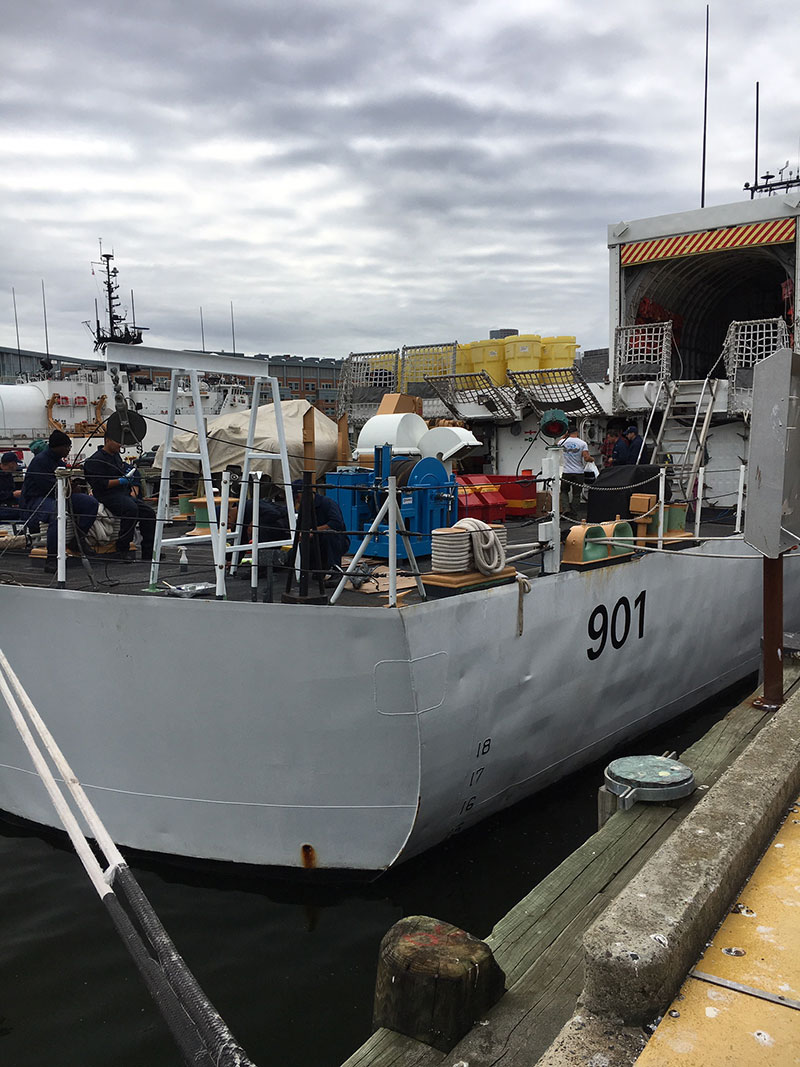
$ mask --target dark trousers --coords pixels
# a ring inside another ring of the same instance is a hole
[[[25,508],[29,514],[28,526],[38,525],[39,521],[48,521],[47,540],[47,555],[56,555],[58,550],[58,526],[56,513],[57,505],[54,496],[35,500],[26,499]],[[98,500],[87,494],[73,492],[67,499],[67,516],[72,515],[79,531],[86,534],[94,523],[98,508]]]
[[[105,508],[120,519],[120,529],[116,545],[117,551],[128,552],[135,529],[138,523],[142,538],[142,558],[152,555],[155,532],[155,511],[139,499],[121,492],[104,495],[101,501]]]
[[[570,505],[579,506],[581,499],[581,491],[585,483],[585,473],[563,473],[561,480],[561,488],[562,496],[568,508]]]
[[[16,522],[23,523],[28,517],[29,513],[28,509],[4,505],[0,504],[0,521],[5,522]]]

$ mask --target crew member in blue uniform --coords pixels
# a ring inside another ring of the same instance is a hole
[[[341,558],[349,546],[349,535],[345,532],[346,526],[339,504],[330,497],[321,495],[314,490],[312,498],[314,506],[315,526],[320,533],[319,542],[322,569],[327,574],[341,567]],[[303,487],[303,481],[298,479],[292,482],[295,508],[299,508]]]
[[[289,525],[287,507],[279,502],[259,499],[259,541],[284,540],[289,539]],[[243,514],[243,522],[246,527],[252,525],[253,499],[248,499],[245,504]]]
[[[64,466],[72,444],[70,437],[62,431],[54,429],[49,438],[47,447],[37,453],[30,462],[23,480],[21,502],[23,507],[29,512],[28,525],[38,527],[38,522],[48,520],[47,543],[48,560],[45,566],[48,571],[53,570],[57,554],[58,538],[56,515],[56,469]],[[79,535],[88,533],[97,515],[98,501],[85,493],[71,492],[68,499],[68,514],[72,515],[76,528],[76,539],[67,547],[80,549],[81,545],[77,540]]]
[[[138,523],[142,539],[141,551],[143,560],[151,560],[155,533],[155,511],[131,492],[132,486],[136,485],[138,472],[124,462],[120,454],[123,445],[106,435],[103,445],[84,462],[84,471],[93,494],[107,510],[121,519],[115,556],[123,560],[131,560],[130,542]]]
[[[21,489],[17,489],[14,476],[20,468],[18,457],[15,452],[7,452],[0,457],[0,521],[6,521],[21,520],[23,516],[19,508],[19,504],[21,496]]]

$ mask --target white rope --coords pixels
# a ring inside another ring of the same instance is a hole
[[[53,737],[12,668],[4,652],[0,648],[0,668],[9,679],[29,718],[44,744],[47,751],[71,793],[92,834],[97,841],[110,863],[124,865],[125,861],[85,793],[66,758]]]
[[[469,517],[460,520],[454,525],[458,528],[468,530],[471,534],[473,553],[477,569],[486,576],[498,573],[504,568],[506,561],[506,555],[505,550],[497,533],[490,525],[478,519]]]
[[[518,585],[517,626],[517,630],[518,636],[522,636],[524,628],[524,596],[531,592],[532,586],[531,581],[524,575],[517,572],[516,577],[516,581]]]
[[[101,898],[112,892],[105,879],[104,874],[61,790],[41,753],[4,676],[0,673],[0,690],[22,739],[32,759],[38,773],[53,803],[57,813],[77,852],[97,893]]]

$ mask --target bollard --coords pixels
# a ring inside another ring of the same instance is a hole
[[[374,1028],[385,1027],[447,1052],[470,1030],[474,1022],[499,1000],[505,989],[505,976],[487,944],[453,925],[423,916],[412,916],[400,920],[385,934],[380,947],[373,1019]]]

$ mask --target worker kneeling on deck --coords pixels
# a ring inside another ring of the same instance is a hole
[[[332,498],[318,494],[315,489],[312,495],[314,510],[314,525],[320,533],[319,544],[322,570],[327,574],[341,567],[341,558],[349,546],[349,535],[345,533],[346,525],[339,505]],[[292,482],[295,510],[299,509],[303,488],[303,481],[298,479]]]
[[[120,454],[123,445],[107,435],[102,446],[84,462],[84,471],[93,494],[106,509],[121,519],[115,557],[126,561],[132,558],[129,548],[136,526],[140,529],[142,540],[141,551],[143,560],[152,558],[155,529],[155,511],[131,492],[137,481],[137,470],[126,465]]]
[[[289,528],[288,513],[285,505],[277,501],[272,501],[261,499],[259,503],[259,542],[289,539]],[[253,502],[249,498],[245,504],[243,514],[243,522],[245,527],[252,526]]]
[[[24,478],[21,493],[21,506],[28,514],[27,526],[37,528],[40,521],[48,521],[46,570],[54,571],[58,548],[58,526],[56,520],[56,468],[66,467],[65,460],[71,451],[72,440],[64,431],[54,430],[49,438],[47,447],[39,451],[30,462]],[[75,538],[67,545],[71,548],[86,549],[79,539],[88,532],[95,520],[98,509],[98,501],[86,493],[71,492],[67,500],[67,514],[73,518],[75,527]]]

